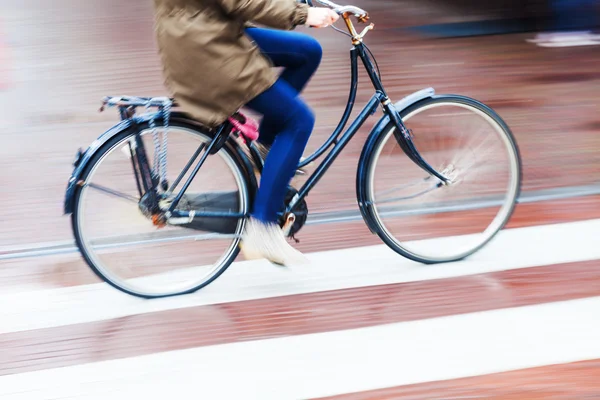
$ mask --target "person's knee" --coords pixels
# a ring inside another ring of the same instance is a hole
[[[314,38],[309,36],[303,44],[303,50],[308,58],[308,62],[312,65],[317,66],[320,64],[322,58],[323,50],[321,45],[319,41]]]
[[[315,116],[312,110],[303,102],[299,101],[295,111],[293,114],[292,123],[294,126],[297,135],[299,135],[299,139],[307,141],[313,130],[315,123]]]

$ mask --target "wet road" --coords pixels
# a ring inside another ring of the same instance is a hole
[[[600,195],[589,195],[519,204],[505,234],[470,261],[433,268],[418,266],[386,251],[360,220],[305,226],[298,249],[312,254],[313,266],[286,274],[263,262],[236,264],[208,289],[182,299],[148,302],[122,295],[99,282],[75,253],[0,261],[0,397],[4,399],[91,398],[112,392],[119,398],[129,392],[123,381],[138,389],[188,398],[196,381],[178,368],[207,373],[202,382],[211,398],[233,396],[237,388],[258,398],[320,398],[337,395],[347,398],[568,398],[600,395],[597,338],[597,299],[600,294],[597,246]],[[76,149],[85,146],[118,120],[113,110],[98,114],[99,99],[108,94],[163,95],[164,91],[152,33],[151,8],[149,2],[91,2],[25,0],[18,3],[0,0],[0,105],[0,195],[4,203],[0,213],[0,254],[50,243],[69,244],[72,240],[69,218],[62,215],[62,199]],[[600,53],[594,48],[541,49],[525,42],[529,34],[430,41],[407,33],[400,28],[425,21],[426,13],[416,1],[397,8],[384,1],[361,2],[377,25],[366,41],[377,57],[389,95],[395,100],[430,85],[440,93],[458,93],[476,98],[495,108],[509,124],[519,144],[524,166],[523,195],[543,194],[546,189],[561,188],[566,193],[579,186],[600,194],[600,121],[598,98]],[[309,31],[324,43],[324,62],[304,95],[315,109],[318,126],[308,147],[313,151],[334,128],[344,106],[349,82],[348,41],[334,31]],[[355,209],[355,172],[360,149],[375,119],[367,123],[308,199],[310,210],[324,217]],[[363,78],[357,105],[365,104],[372,92]],[[407,233],[430,227],[407,224]],[[476,370],[448,361],[459,358]],[[439,337],[427,337],[420,329],[439,333]],[[537,341],[545,328],[547,345]],[[397,374],[385,374],[395,362]],[[223,367],[219,359],[235,360]],[[398,336],[413,344],[415,353]],[[219,373],[229,371],[228,382]],[[77,389],[68,380],[82,382]]]

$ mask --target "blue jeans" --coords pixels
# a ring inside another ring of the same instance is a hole
[[[320,64],[322,53],[322,49],[318,41],[308,35],[296,32],[257,28],[247,28],[246,33],[253,39],[264,55],[270,58],[275,66],[285,68],[274,85],[250,101],[246,106],[263,115],[259,130],[260,134],[259,142],[272,147],[265,161],[265,165],[252,213],[253,217],[264,222],[276,222],[278,213],[282,209],[288,186],[296,170],[314,126],[315,119],[311,110],[302,100],[299,95]]]

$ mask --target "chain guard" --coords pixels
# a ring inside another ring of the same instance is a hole
[[[147,193],[142,198],[138,205],[141,212],[157,226],[164,226],[166,223],[164,212],[169,206],[174,197],[167,198],[162,194]],[[225,210],[221,210],[223,201],[221,199],[215,203],[216,198],[209,202],[210,199],[196,199],[195,202],[186,195],[181,198],[177,208],[180,210],[189,211],[197,209],[206,208],[211,209],[216,208],[217,211],[230,211],[238,206],[227,205]],[[235,226],[229,228],[230,223],[225,224],[217,218],[197,218],[194,223],[181,225],[177,226],[199,230],[203,230],[227,233],[233,233],[235,230]],[[295,217],[295,220],[287,236],[292,238],[300,231],[306,222],[308,215],[308,207],[304,198],[295,207],[292,211]],[[299,191],[289,185],[285,198],[285,204],[287,205]],[[282,215],[279,219],[279,225],[283,228],[288,215]],[[237,199],[236,193],[232,195]]]
[[[307,219],[308,215],[308,207],[305,199],[302,199],[295,207],[292,212],[295,216],[295,220],[289,232],[288,237],[292,237],[298,232],[299,232],[304,225]],[[288,191],[285,198],[285,204],[287,205],[298,192],[294,187],[288,186]],[[286,215],[282,215],[279,220],[279,224],[282,228],[284,226],[286,219]]]

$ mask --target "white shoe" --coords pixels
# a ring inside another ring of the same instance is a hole
[[[246,224],[240,247],[246,259],[251,260],[264,258],[276,264],[284,266],[307,263],[308,261],[303,254],[291,246],[287,241],[281,228],[275,223],[264,223],[253,218],[249,218]]]

